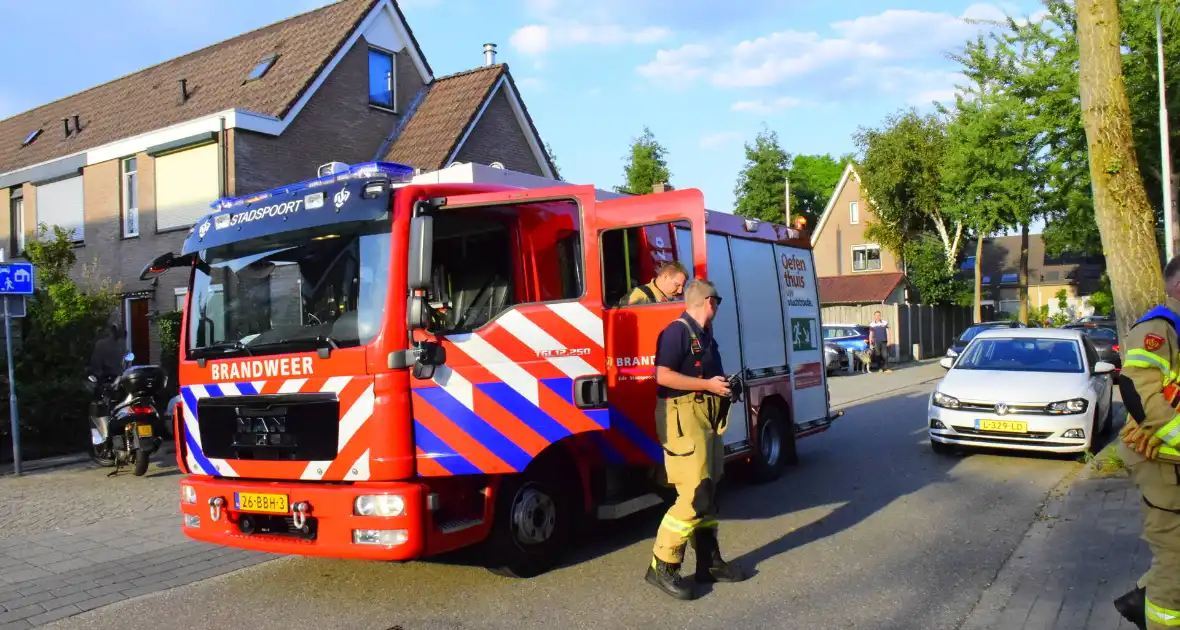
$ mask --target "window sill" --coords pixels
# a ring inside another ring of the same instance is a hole
[[[881,272],[883,268],[879,267],[878,268],[868,269],[852,269],[853,273],[864,273]]]
[[[380,104],[370,102],[368,105],[372,109],[388,113],[397,115],[401,113],[396,109],[396,108]]]
[[[164,230],[157,229],[156,234],[159,235],[170,234],[183,231],[191,230],[193,226],[191,225],[177,227],[164,229]]]

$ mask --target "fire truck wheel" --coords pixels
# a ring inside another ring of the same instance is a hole
[[[759,412],[758,447],[753,454],[752,463],[755,482],[762,483],[774,481],[781,476],[784,466],[797,464],[796,445],[793,432],[789,431],[790,416],[781,404],[769,402]]]
[[[505,478],[501,483],[496,502],[493,528],[488,540],[489,570],[504,577],[531,578],[546,572],[557,563],[569,540],[578,493],[577,486],[564,467],[548,462],[537,461],[523,473]]]

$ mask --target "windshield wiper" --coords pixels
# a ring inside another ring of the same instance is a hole
[[[238,351],[245,352],[248,356],[253,354],[246,345],[239,341],[231,340],[210,345],[194,349],[190,354],[196,356],[204,356],[210,354],[227,354]]]

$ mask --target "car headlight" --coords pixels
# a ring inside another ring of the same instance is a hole
[[[1081,398],[1051,403],[1047,408],[1048,413],[1057,415],[1068,414],[1075,414],[1084,413],[1088,407],[1088,400]]]
[[[950,409],[957,409],[960,405],[960,400],[937,391],[933,394],[933,402],[935,406]]]
[[[405,511],[405,503],[402,496],[394,494],[390,495],[358,496],[354,502],[354,514],[360,516],[373,516],[390,517],[401,516]]]

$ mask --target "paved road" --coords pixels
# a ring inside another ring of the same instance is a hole
[[[1080,464],[1057,457],[938,456],[930,452],[924,432],[928,384],[886,398],[853,404],[833,429],[800,444],[801,463],[777,483],[756,487],[733,484],[723,498],[722,545],[728,555],[756,571],[745,584],[722,585],[695,603],[674,602],[642,582],[659,514],[657,510],[613,524],[583,548],[569,565],[534,580],[504,580],[472,566],[429,562],[395,565],[287,557],[212,579],[101,608],[48,626],[92,630],[124,628],[128,619],[182,619],[208,627],[290,628],[311,627],[374,629],[585,627],[592,628],[682,627],[705,628],[758,627],[795,628],[958,628],[1023,536],[1049,491]],[[896,373],[847,378],[894,378]]]

